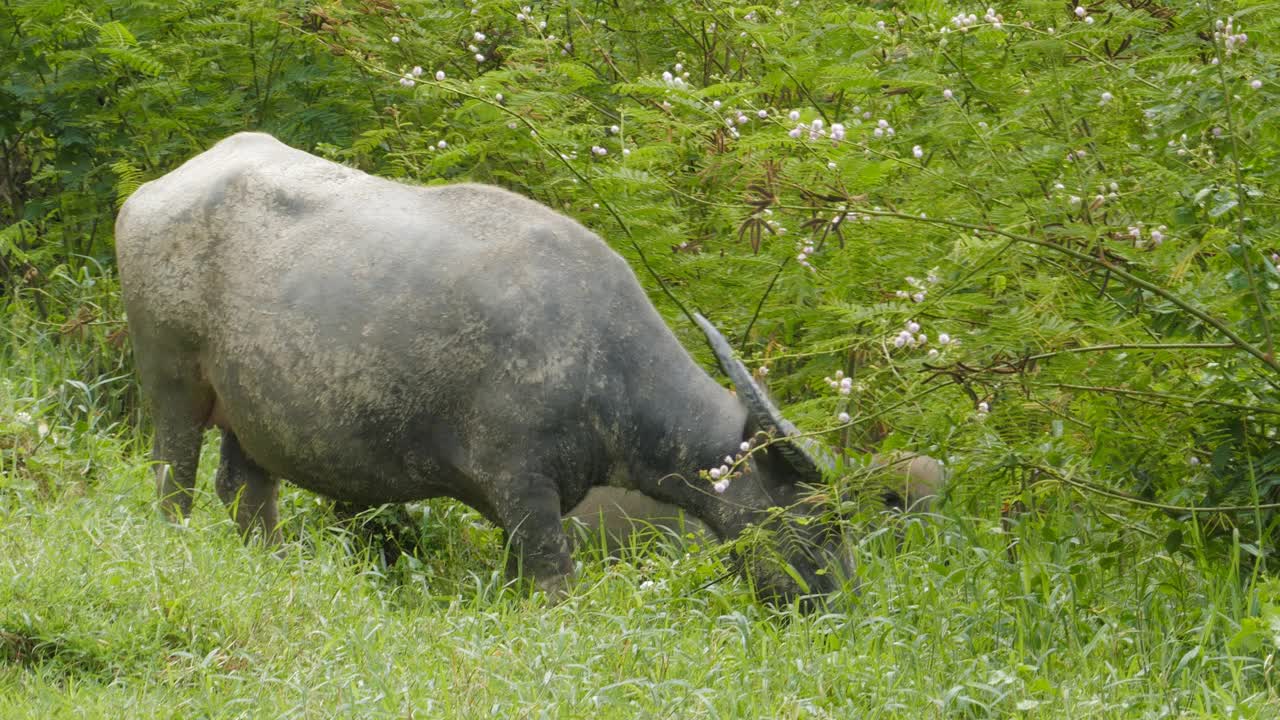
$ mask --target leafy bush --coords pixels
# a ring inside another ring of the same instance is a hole
[[[376,2],[285,6],[203,0],[175,8],[143,2],[13,3],[4,10],[14,30],[3,60],[18,70],[4,87],[9,206],[0,254],[15,294],[41,269],[91,254],[109,260],[109,228],[115,205],[133,189],[235,129],[254,128],[370,171],[425,184],[467,179],[498,183],[528,194],[593,226],[636,265],[675,325],[679,308],[699,308],[733,331],[802,423],[849,449],[907,445],[946,455],[1007,493],[1025,487],[1130,495],[1181,517],[1191,508],[1278,501],[1273,296],[1280,279],[1273,202],[1276,148],[1270,17],[1260,6],[1184,8],[1137,0],[1079,7],[1035,1],[982,17],[960,5],[912,4],[856,8],[820,3],[581,7],[568,1],[518,9],[507,3]],[[1242,516],[1226,511],[1211,520],[1230,527]]]

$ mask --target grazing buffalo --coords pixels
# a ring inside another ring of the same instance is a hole
[[[584,226],[531,200],[498,188],[473,184],[421,187],[381,179],[294,149],[263,133],[234,135],[135,192],[120,210],[115,231],[120,279],[142,386],[154,417],[157,483],[162,510],[172,519],[189,514],[204,429],[216,426],[223,435],[215,488],[244,531],[276,540],[278,479],[348,503],[371,505],[449,496],[470,505],[506,532],[515,566],[552,595],[562,592],[574,569],[561,517],[597,486],[624,488],[686,511],[722,538],[733,538],[755,523],[777,531],[769,551],[738,558],[760,597],[783,602],[831,592],[849,570],[838,524],[821,521],[819,504],[806,501],[805,486],[822,481],[815,461],[710,323],[698,319],[738,395],[713,380],[682,347],[647,297],[627,263]],[[755,439],[733,482],[720,494],[698,475]]]

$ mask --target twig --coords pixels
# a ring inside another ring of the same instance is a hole
[[[1069,354],[1129,349],[1150,350],[1208,349],[1231,349],[1237,347],[1232,343],[1205,343],[1123,343],[1105,344],[1064,349],[1028,356],[1024,359],[1028,361],[1044,359],[1063,354]]]
[[[1037,465],[1034,469],[1075,488],[1139,506],[1157,509],[1167,513],[1185,513],[1189,514],[1254,512],[1260,510],[1280,509],[1280,503],[1260,503],[1248,505],[1208,506],[1190,506],[1172,505],[1143,499],[1124,492],[1096,485],[1092,483],[1072,478],[1049,468]]]
[[[745,350],[749,334],[757,319],[765,302],[782,272],[789,262],[791,258],[787,257],[778,267],[764,293],[757,304],[751,320],[743,331],[739,349],[739,353],[745,353]]]
[[[1222,321],[1169,291],[1153,283],[1128,272],[1106,258],[1090,255],[1056,243],[991,227],[987,227],[965,222],[916,216],[898,212],[863,209],[858,212],[875,216],[888,217],[922,223],[961,228],[994,234],[1024,243],[1046,248],[1073,258],[1108,270],[1114,275],[1130,284],[1163,298],[1187,313],[1216,329],[1221,334],[1231,340],[1235,347],[1255,357],[1275,372],[1280,373],[1280,363],[1271,355],[1241,337]]]

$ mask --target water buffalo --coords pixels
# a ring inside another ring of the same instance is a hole
[[[754,523],[778,530],[771,552],[741,558],[742,568],[761,598],[784,601],[830,592],[848,568],[837,524],[800,519],[820,511],[805,499],[804,486],[822,480],[815,461],[710,323],[698,319],[738,395],[713,380],[684,349],[649,301],[628,264],[590,230],[536,202],[498,188],[474,184],[421,187],[381,179],[286,146],[269,135],[241,132],[137,190],[120,209],[116,227],[117,264],[140,380],[154,419],[157,484],[161,507],[171,520],[189,514],[203,431],[216,425],[223,435],[215,488],[243,530],[276,539],[278,479],[342,501],[368,505],[452,496],[505,530],[516,565],[552,595],[562,591],[574,568],[561,518],[597,485],[631,489],[696,516],[721,538],[733,538]],[[762,434],[738,477],[720,494],[698,475]]]

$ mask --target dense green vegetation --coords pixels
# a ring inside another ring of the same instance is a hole
[[[632,2],[262,2],[258,0],[4,0],[0,11],[0,716],[308,716],[1043,717],[1277,717],[1280,584],[1275,579],[1280,473],[1276,292],[1280,287],[1278,5],[1270,2],[1033,1],[987,7],[935,1]],[[185,533],[155,518],[145,412],[135,386],[113,268],[111,228],[116,208],[139,185],[240,129],[262,129],[293,145],[380,175],[426,184],[471,180],[499,184],[536,198],[592,227],[629,260],[686,346],[710,361],[681,308],[700,309],[727,331],[797,423],[858,464],[872,448],[914,448],[948,460],[955,478],[937,517],[890,523],[860,514],[862,591],[816,616],[761,607],[724,569],[718,547],[659,548],[622,563],[586,553],[575,595],[554,608],[503,585],[500,536],[462,506],[434,501],[414,509],[420,550],[388,566],[308,493],[288,491],[284,511],[291,548],[282,559],[240,543],[208,486],[216,453],[206,451],[201,500]]]

